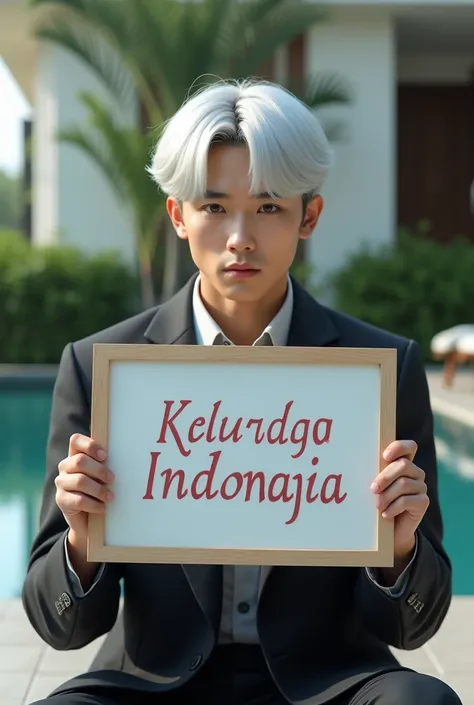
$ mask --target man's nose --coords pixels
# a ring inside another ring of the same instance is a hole
[[[232,229],[228,237],[227,244],[227,249],[230,251],[240,252],[247,251],[251,251],[255,249],[255,243],[250,229],[244,218],[239,218],[234,221]]]

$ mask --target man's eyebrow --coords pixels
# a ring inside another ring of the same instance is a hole
[[[204,194],[204,198],[207,199],[215,198],[218,199],[231,198],[227,193],[211,190],[207,190]],[[275,200],[268,192],[263,192],[255,195],[255,199],[260,200],[268,199]]]
[[[226,194],[222,192],[210,190],[207,190],[204,194],[204,198],[208,199],[215,198],[228,198],[230,197]]]

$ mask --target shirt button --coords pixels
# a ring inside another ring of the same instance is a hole
[[[250,609],[250,605],[246,602],[242,602],[240,603],[239,603],[237,608],[239,613],[244,614],[248,613]]]

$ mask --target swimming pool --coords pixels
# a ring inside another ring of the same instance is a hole
[[[51,402],[51,385],[44,384],[35,389],[0,389],[0,554],[2,565],[0,572],[0,599],[18,597],[21,590],[30,545],[36,530],[44,471],[44,454],[48,431]],[[474,429],[442,417],[436,417],[436,434],[439,463],[439,485],[445,525],[445,544],[453,563],[454,577],[454,590],[457,595],[474,594],[474,562],[472,558],[472,539],[474,532]]]

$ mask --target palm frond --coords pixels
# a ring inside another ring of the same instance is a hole
[[[45,7],[46,9],[54,7],[57,8],[61,8],[68,11],[77,12],[78,16],[83,15],[86,6],[87,0],[27,0],[30,8],[36,9]]]
[[[116,170],[115,160],[101,140],[95,135],[79,127],[72,127],[61,130],[58,134],[58,139],[63,142],[75,147],[89,157],[99,168],[106,180],[110,183],[119,199],[122,200],[128,196],[121,176]]]
[[[61,13],[50,13],[49,16],[36,22],[34,26],[34,33],[37,39],[53,43],[73,55],[88,67],[122,107],[131,106],[136,94],[132,78],[124,63],[120,53],[116,50],[111,42],[104,42],[102,31],[79,20],[66,17]]]
[[[30,7],[43,10],[44,21],[48,22],[48,15],[60,18],[65,22],[71,22],[80,21],[88,26],[103,29],[107,28],[111,35],[123,44],[125,43],[128,35],[128,18],[130,11],[130,0],[115,0],[111,2],[107,0],[29,0]]]
[[[195,59],[192,65],[195,67],[199,65],[199,57],[205,55],[206,59],[203,65],[203,69],[208,75],[207,82],[212,79],[216,80],[223,77],[218,74],[222,68],[222,63],[220,59],[221,43],[221,39],[224,32],[229,23],[229,19],[233,10],[235,0],[204,0],[201,4],[199,16],[199,33],[195,49]],[[233,36],[232,41],[237,40]],[[196,78],[200,79],[200,75]]]
[[[250,40],[255,42],[255,29],[258,23],[263,23],[273,14],[279,11],[279,8],[288,4],[289,0],[254,0],[251,2],[233,2],[231,7],[225,19],[225,23],[221,30],[219,41],[219,45],[221,52],[220,59],[228,58],[230,47],[238,46],[246,43]]]
[[[313,75],[307,80],[303,89],[298,96],[310,107],[314,109],[319,109],[328,106],[337,105],[347,105],[352,103],[354,99],[354,94],[353,87],[350,82],[338,74],[330,72],[322,72]]]
[[[35,23],[34,32],[37,38],[52,42],[71,52],[88,66],[119,102],[127,101],[131,98],[129,86],[133,87],[135,95],[138,91],[151,114],[160,112],[154,98],[141,63],[150,71],[150,59],[144,46],[141,26],[137,19],[140,15],[141,2],[125,0],[37,0],[29,0],[35,7],[50,6],[50,12]],[[155,82],[160,79],[159,69],[155,68]],[[155,4],[159,2],[169,5],[171,0],[155,0]],[[155,30],[155,40],[161,38]]]
[[[177,109],[176,96],[176,86],[181,84],[182,66],[186,59],[188,47],[182,44],[180,29],[183,13],[188,5],[172,0],[133,0],[132,5],[130,30],[133,42],[133,51],[129,55],[130,62],[133,66],[134,74],[141,82],[139,88],[141,94],[147,96],[147,109],[152,112],[159,108],[164,117],[169,117]]]
[[[321,21],[325,16],[319,5],[293,0],[257,0],[251,3],[236,2],[227,32],[233,34],[233,41],[229,45],[229,36],[224,37],[227,44],[227,51],[222,53],[222,61],[229,75],[246,76],[254,75],[267,58],[274,56],[278,49],[289,44],[293,39],[306,32],[311,26]]]
[[[142,233],[152,231],[153,227],[164,212],[164,198],[158,191],[145,169],[149,159],[153,144],[152,134],[143,134],[135,128],[126,128],[119,126],[107,106],[91,93],[83,93],[80,97],[87,110],[89,128],[87,132],[82,127],[75,127],[62,131],[59,135],[60,139],[79,148],[96,163],[110,183],[120,199],[130,204],[138,230]]]

